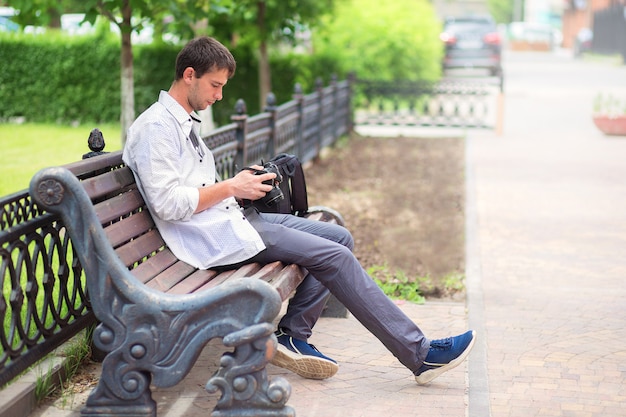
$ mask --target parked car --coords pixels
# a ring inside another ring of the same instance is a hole
[[[447,18],[444,22],[443,29],[440,38],[446,47],[442,65],[444,70],[459,68],[479,68],[488,70],[491,75],[498,76],[502,75],[501,58],[501,38],[494,20],[489,16],[471,16]]]

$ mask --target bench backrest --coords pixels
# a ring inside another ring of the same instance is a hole
[[[69,167],[73,173],[82,179],[82,183],[93,203],[95,210],[108,238],[119,257],[139,281],[157,290],[172,293],[189,293],[217,285],[235,274],[240,275],[244,273],[252,274],[261,269],[259,265],[253,264],[242,270],[219,273],[213,270],[199,270],[188,264],[177,259],[167,247],[155,225],[151,215],[137,187],[132,171],[122,163],[121,153],[117,152],[82,161]]]
[[[294,264],[287,265],[277,261],[266,265],[251,263],[229,271],[200,270],[180,260],[170,251],[156,227],[149,211],[136,185],[132,171],[123,163],[121,150],[80,161],[66,166],[70,171],[80,179],[94,206],[98,218],[112,246],[120,258],[138,280],[148,286],[157,290],[173,294],[186,294],[214,287],[226,281],[246,277],[264,280],[272,285],[284,301],[293,292],[306,273],[306,269]],[[327,211],[313,211],[307,216],[315,220],[335,222],[340,216],[333,216]]]

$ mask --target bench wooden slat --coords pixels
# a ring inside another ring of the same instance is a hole
[[[195,290],[195,292],[202,291],[215,287],[230,279],[240,279],[248,276],[253,274],[261,268],[261,265],[257,263],[252,263],[241,266],[237,269],[233,270],[228,270],[221,273],[200,287]]]
[[[209,282],[217,276],[218,276],[218,272],[214,270],[197,270],[182,281],[178,283],[171,288],[167,292],[171,294],[185,294],[192,293],[196,291],[201,287]]]
[[[282,300],[285,300],[296,288],[302,281],[306,273],[304,268],[294,264],[285,265],[282,263],[277,261],[266,265],[255,274],[250,276],[250,278],[262,279],[271,284],[279,293]]]
[[[194,292],[198,292],[206,290],[215,287],[229,279],[237,270],[229,270],[220,273],[212,279],[205,284],[195,290]]]
[[[251,263],[249,264],[243,265],[238,268],[230,278],[231,279],[247,278],[251,276],[261,269],[262,269],[262,265],[258,263]]]
[[[96,213],[102,224],[106,224],[114,220],[119,219],[137,210],[145,205],[142,197],[138,189],[135,188],[127,192],[101,202],[95,205]]]
[[[87,159],[85,159],[71,163],[64,166],[76,176],[80,178],[95,171],[105,170],[109,170],[113,167],[118,166],[123,164],[122,155],[122,151],[115,151]]]
[[[146,262],[140,264],[131,271],[138,280],[144,284],[152,279],[160,273],[174,264],[179,261],[169,249],[164,249],[153,256]]]
[[[175,285],[190,275],[198,269],[182,261],[179,261],[167,268],[162,272],[146,283],[147,286],[161,291],[166,292],[172,288]]]
[[[127,167],[122,167],[91,178],[88,178],[82,181],[83,186],[91,199],[96,201],[103,197],[113,193],[118,193],[131,186],[135,186],[134,177],[132,171]]]
[[[106,235],[114,248],[116,248],[122,244],[131,240],[139,237],[152,230],[156,230],[154,224],[153,220],[148,211],[142,211],[119,221],[105,228]]]
[[[144,258],[149,257],[165,248],[165,244],[157,230],[152,230],[147,233],[117,248],[116,251],[118,255],[125,265],[131,269],[136,267],[135,263],[142,262]]]

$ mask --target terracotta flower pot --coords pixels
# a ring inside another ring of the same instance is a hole
[[[609,116],[601,115],[594,115],[593,118],[594,123],[598,128],[602,132],[607,135],[626,136],[626,115]]]

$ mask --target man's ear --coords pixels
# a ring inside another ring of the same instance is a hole
[[[195,72],[195,71],[192,67],[188,67],[184,70],[183,75],[183,79],[187,82],[191,82],[194,76]]]

